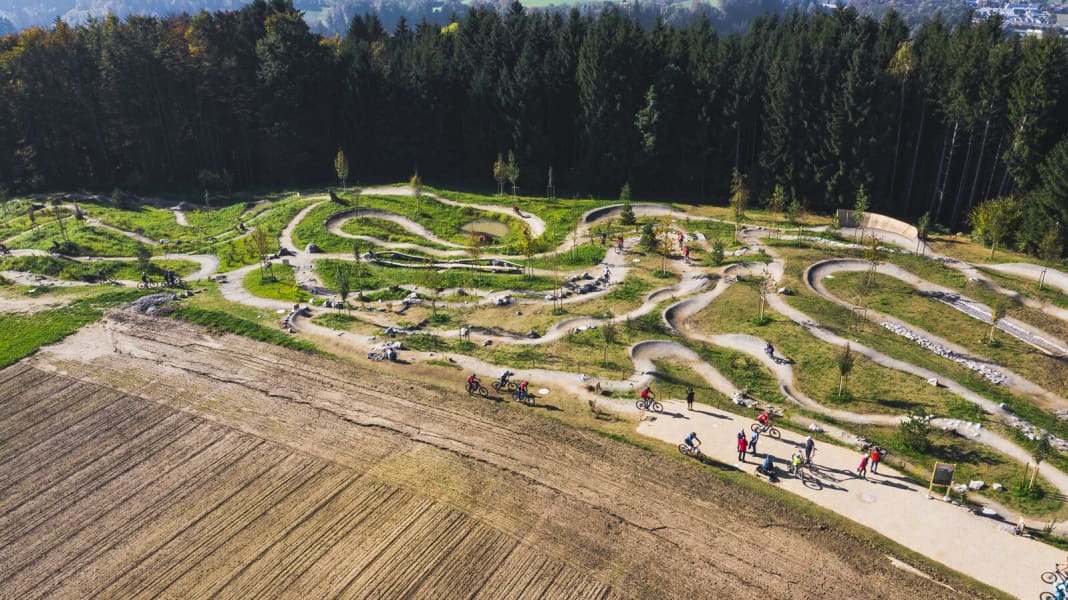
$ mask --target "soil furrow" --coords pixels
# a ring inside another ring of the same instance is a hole
[[[161,522],[161,514],[183,502],[203,485],[190,485],[190,476],[206,470],[214,474],[224,471],[224,466],[231,465],[248,455],[261,444],[254,442],[225,444],[220,441],[167,473],[158,485],[150,488],[134,483],[138,492],[130,496],[112,496],[102,489],[96,502],[81,502],[58,514],[55,522],[80,524],[73,529],[56,531],[55,527],[43,532],[22,550],[16,558],[0,562],[10,566],[4,571],[6,575],[0,585],[17,576],[14,589],[25,586],[41,597],[46,597],[51,589],[42,583],[49,578],[54,586],[64,580],[56,574],[61,570],[66,571],[65,578],[92,563],[94,558],[110,550],[111,546],[128,539],[132,533]],[[141,509],[129,511],[128,504]],[[193,481],[205,482],[205,478],[197,477]]]
[[[313,465],[304,457],[289,455],[225,499],[214,508],[175,533],[156,548],[144,553],[136,568],[118,580],[101,589],[101,595],[115,595],[114,590],[138,590],[139,594],[154,596],[164,593],[174,595],[174,585],[230,540],[323,470],[323,465]],[[314,472],[307,474],[307,468],[313,468]]]
[[[47,497],[53,502],[54,509],[44,510],[38,505],[27,508],[35,520],[50,519],[56,511],[94,492],[152,458],[153,453],[164,454],[169,446],[178,442],[191,432],[198,423],[193,419],[176,413],[169,413],[162,419],[150,424],[134,436],[114,445],[105,452],[95,457],[77,469],[54,470],[54,463],[49,465],[49,470],[39,471],[25,481],[25,485],[16,486],[4,491],[5,497],[18,502],[11,506],[5,506],[5,500],[0,500],[0,509],[4,509],[0,521],[0,532],[4,529],[4,521],[8,519],[19,519],[18,515],[22,507],[36,499]]]

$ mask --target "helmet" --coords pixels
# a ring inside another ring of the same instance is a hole
[[[469,376],[473,378],[477,377],[476,373],[473,373]]]

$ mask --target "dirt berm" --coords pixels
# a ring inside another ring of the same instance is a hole
[[[343,361],[307,355],[158,318],[113,312],[101,323],[0,372],[0,597],[6,598],[494,598],[919,598],[960,597],[940,585],[896,568],[867,544],[713,477],[703,469],[575,428],[537,412],[380,375]]]

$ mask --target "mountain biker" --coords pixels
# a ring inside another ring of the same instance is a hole
[[[769,357],[774,358],[774,354],[775,350],[773,344],[769,341],[765,347],[764,351]]]
[[[476,373],[472,373],[467,380],[467,388],[470,390],[478,387],[481,383]]]
[[[621,235],[616,238],[616,245],[618,253],[623,251],[624,243],[624,239]]]
[[[646,386],[642,391],[640,396],[644,404],[649,407],[655,399],[655,394],[651,391],[650,387]]]
[[[499,378],[498,383],[498,387],[502,388],[506,387],[508,380],[514,373],[509,370],[505,370]]]
[[[607,237],[607,232],[602,231],[600,235],[601,245],[601,246],[605,246],[606,245]]]
[[[759,415],[757,419],[761,426],[762,431],[766,432],[770,426],[769,422],[770,420],[769,412],[765,411]]]
[[[692,453],[697,450],[702,441],[700,440],[695,432],[691,432],[684,440],[684,442],[689,448]]]
[[[141,280],[143,284],[147,287],[149,283],[149,279],[146,272],[142,271],[141,276]]]
[[[802,463],[801,451],[799,450],[793,454],[791,458],[792,470],[792,474],[796,475],[798,472]]]

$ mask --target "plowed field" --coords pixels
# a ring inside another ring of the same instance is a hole
[[[178,322],[119,313],[0,373],[0,597],[7,598],[476,598],[928,598],[957,596],[943,586],[894,568],[862,542],[711,477],[697,468],[582,431],[542,415],[364,371],[348,363],[305,355],[232,336],[216,336]]]

